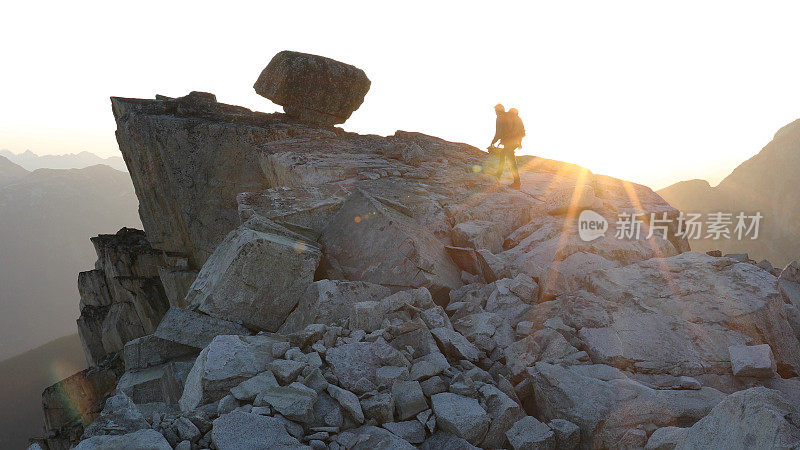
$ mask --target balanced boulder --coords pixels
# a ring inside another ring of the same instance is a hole
[[[325,57],[291,51],[282,51],[275,55],[260,75],[254,86],[255,92],[282,106],[287,114],[308,122],[323,125],[332,125],[345,122],[362,103],[371,83],[364,72],[356,67]]]

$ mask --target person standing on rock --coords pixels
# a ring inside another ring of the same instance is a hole
[[[509,163],[515,181],[508,187],[519,189],[521,184],[514,151],[521,147],[521,142],[525,134],[524,126],[516,108],[511,108],[507,113],[503,104],[496,104],[495,111],[497,116],[496,123],[496,133],[489,147],[490,152],[496,150],[499,157],[499,163],[498,170],[495,177],[499,180],[503,173],[506,161]],[[498,149],[495,145],[499,141],[503,145],[503,149]]]

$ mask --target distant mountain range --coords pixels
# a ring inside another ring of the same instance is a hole
[[[13,153],[8,150],[0,150],[0,155],[27,170],[30,171],[42,168],[59,169],[78,169],[100,164],[104,164],[120,171],[127,171],[127,168],[122,157],[118,156],[103,158],[95,154],[84,151],[79,153],[55,155],[39,155],[29,150],[19,154]]]
[[[101,233],[113,232],[124,226],[141,227],[137,211],[138,203],[129,175],[105,165],[96,165],[80,169],[40,169],[30,172],[0,156],[0,309],[0,359],[7,358],[52,340],[75,332],[78,310],[77,273],[93,267],[96,257],[88,238]]]
[[[18,165],[3,157],[0,157],[0,184],[3,184],[5,182],[16,180],[23,177],[29,173],[29,171]]]
[[[740,165],[718,185],[712,188],[706,180],[692,180],[676,183],[657,192],[675,207],[687,213],[702,213],[705,218],[708,213],[720,212],[733,214],[734,227],[737,221],[734,217],[742,211],[751,216],[759,212],[763,217],[759,225],[759,235],[757,239],[732,239],[716,240],[704,238],[691,240],[692,249],[704,251],[718,249],[726,253],[747,253],[755,260],[767,259],[778,268],[794,260],[800,260],[800,191],[797,184],[800,177],[800,118],[780,129],[771,141],[757,154]]]
[[[0,361],[0,379],[2,383],[0,390],[0,431],[0,449],[22,449],[27,447],[28,437],[42,435],[43,425],[41,394],[43,390],[63,378],[87,367],[78,334],[71,334],[9,359]]]

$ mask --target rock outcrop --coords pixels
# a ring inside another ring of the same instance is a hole
[[[170,305],[159,276],[159,267],[185,267],[187,263],[184,257],[167,255],[152,248],[141,230],[124,228],[114,235],[101,235],[92,239],[98,258],[95,270],[79,273],[78,288],[81,295],[81,316],[78,320],[78,329],[89,365],[94,365],[107,355],[121,351],[128,341],[154,332]]]
[[[800,423],[797,406],[791,404],[777,392],[763,387],[757,387],[732,394],[719,404],[705,417],[688,429],[683,436],[678,439],[676,449],[711,448],[743,449],[754,448],[795,448],[800,438]]]
[[[785,413],[779,424],[758,432],[755,443],[774,437],[796,446],[794,409],[800,402],[800,323],[793,286],[800,281],[795,267],[788,267],[782,281],[763,266],[692,252],[673,226],[645,220],[640,235],[623,236],[614,217],[634,213],[667,221],[679,213],[648,188],[594,174],[580,167],[538,158],[522,158],[522,189],[509,190],[484,173],[488,155],[470,146],[403,131],[387,137],[358,135],[280,114],[267,115],[216,102],[211,94],[193,93],[186,97],[149,100],[113,99],[118,139],[140,198],[146,241],[136,246],[98,245],[99,267],[81,276],[84,309],[103,313],[82,335],[96,370],[109,358],[124,356],[124,373],[112,372],[101,385],[105,396],[114,395],[100,413],[100,397],[92,399],[95,421],[80,446],[127,445],[137,442],[180,449],[281,447],[322,449],[425,448],[657,448],[696,442],[731,428],[746,438],[746,419],[727,424],[724,416],[740,406],[741,390],[753,387],[770,412],[754,407],[749,416],[762,422]],[[278,77],[293,55],[282,55],[261,80],[301,117],[316,107],[299,90],[316,90],[315,79],[338,65],[293,71],[291,84],[281,85]],[[579,233],[578,215],[588,209],[611,223],[605,234],[585,241]],[[331,95],[328,84],[315,91],[326,115],[361,93],[356,89]],[[74,444],[82,434],[74,427],[69,434],[53,431],[52,448]],[[116,435],[95,433],[113,416],[127,419]],[[109,313],[120,301],[132,305],[126,315]]]

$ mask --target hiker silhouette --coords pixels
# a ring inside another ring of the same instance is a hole
[[[524,125],[516,108],[511,108],[506,113],[505,108],[502,104],[496,104],[495,111],[497,116],[496,123],[496,131],[488,150],[499,157],[499,164],[495,177],[499,180],[504,171],[506,162],[509,164],[513,175],[514,181],[509,187],[519,189],[521,184],[514,151],[521,147],[521,142],[525,134]],[[498,149],[495,145],[498,141],[503,147]]]

